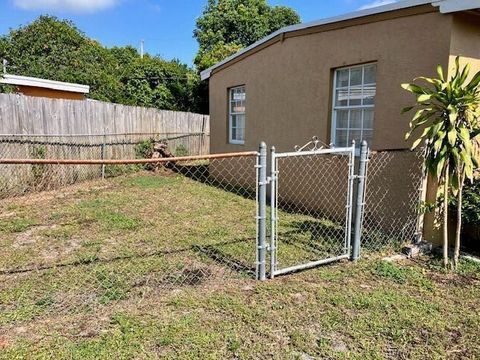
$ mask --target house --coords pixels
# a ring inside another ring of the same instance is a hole
[[[62,82],[38,78],[14,75],[4,74],[0,78],[0,84],[13,85],[18,93],[29,96],[77,100],[84,100],[89,92],[89,86],[71,83]]]
[[[411,147],[404,139],[411,116],[401,115],[401,108],[412,104],[412,95],[401,88],[401,84],[420,76],[434,76],[438,64],[450,70],[457,55],[472,64],[472,72],[480,70],[480,0],[405,0],[332,18],[286,27],[275,32],[201,73],[202,80],[209,80],[211,132],[211,153],[218,153],[257,149],[260,141],[276,146],[277,151],[292,151],[295,145],[301,145],[316,135],[323,143],[338,147],[345,146],[355,140],[357,144],[366,139],[372,150],[402,150]],[[402,184],[414,158],[395,155],[390,163],[389,173],[385,172],[376,180],[377,194],[381,194],[386,207],[378,209],[377,214],[385,226],[397,223],[401,232],[403,208],[407,205],[416,213],[416,205],[406,204],[404,199],[411,198],[411,189],[418,189],[418,184]],[[424,237],[435,242],[438,238],[438,232],[434,231],[434,216],[426,216]],[[432,185],[428,187],[428,200],[434,201],[436,188]],[[317,194],[318,202],[322,204],[322,194]]]
[[[353,140],[367,140],[372,150],[401,149],[410,147],[404,140],[410,118],[400,113],[401,108],[412,103],[412,96],[399,86],[419,76],[434,76],[437,64],[451,69],[454,56],[461,55],[473,65],[473,70],[480,70],[480,0],[446,0],[440,1],[407,0],[328,19],[283,28],[201,73],[202,80],[208,79],[211,123],[211,151],[215,153],[257,149],[259,141],[264,141],[281,151],[293,149],[294,145],[302,145],[315,134],[324,143],[342,147]]]

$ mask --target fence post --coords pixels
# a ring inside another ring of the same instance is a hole
[[[360,248],[362,233],[362,225],[365,198],[364,197],[365,193],[366,171],[368,152],[368,146],[366,140],[361,143],[358,184],[357,191],[356,208],[354,230],[354,239],[352,249],[352,260],[355,261],[359,258],[360,254]]]
[[[275,154],[276,152],[274,145],[273,147],[272,145],[270,154],[271,154],[270,160],[271,162],[271,180],[270,209],[271,213],[270,240],[270,278],[273,279],[275,274],[276,266],[276,247],[277,225],[277,205],[276,201],[277,181],[277,174]]]
[[[422,151],[422,170],[421,168],[422,174],[421,183],[419,188],[418,209],[420,209],[425,204],[427,195],[428,185],[428,175],[426,167],[425,160],[427,156],[427,141],[425,141],[424,147]],[[417,216],[416,231],[414,241],[415,244],[421,243],[423,239],[423,235],[425,216],[425,212],[420,210]]]
[[[257,253],[258,264],[257,265],[257,275],[256,273],[257,280],[266,281],[266,198],[267,176],[267,149],[266,144],[262,142],[259,148],[258,194],[258,209],[257,220],[258,224]]]
[[[105,160],[105,150],[106,142],[104,137],[101,147],[101,159],[104,160]],[[102,164],[101,171],[101,177],[103,181],[105,178],[105,164]]]

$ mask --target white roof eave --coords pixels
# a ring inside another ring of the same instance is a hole
[[[0,83],[5,84],[21,86],[29,86],[63,91],[87,94],[89,93],[89,86],[85,85],[70,83],[56,81],[38,78],[15,75],[5,74],[0,77]]]
[[[362,10],[338,16],[305,23],[289,26],[282,28],[236,53],[228,57],[222,61],[201,72],[201,80],[205,80],[209,78],[214,70],[255,48],[267,42],[277,36],[286,33],[318,26],[344,21],[363,17],[393,11],[430,4],[440,8],[440,12],[445,13],[455,12],[480,8],[480,0],[439,0],[435,1],[429,0],[404,0],[390,4],[368,9]]]
[[[450,13],[462,11],[472,10],[480,8],[480,0],[441,0],[439,1],[435,1],[431,4],[434,6],[440,6],[440,13]]]

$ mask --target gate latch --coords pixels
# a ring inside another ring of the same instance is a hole
[[[265,182],[259,182],[260,187],[261,186],[270,184],[272,182],[272,178],[271,177],[267,177]]]

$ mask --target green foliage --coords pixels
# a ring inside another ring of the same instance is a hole
[[[439,79],[421,77],[417,79],[427,82],[430,86],[421,86],[414,84],[402,84],[403,88],[417,96],[417,102],[415,106],[404,108],[404,112],[416,110],[410,124],[411,129],[406,135],[407,140],[417,128],[423,128],[423,132],[414,142],[413,149],[425,141],[427,148],[426,164],[428,172],[440,181],[444,179],[447,169],[452,180],[451,186],[456,191],[463,182],[464,175],[472,181],[474,169],[478,166],[475,158],[473,142],[478,133],[479,126],[480,82],[480,72],[475,75],[471,81],[467,82],[470,67],[468,63],[464,68],[460,69],[459,57],[457,58],[455,72],[449,81],[445,79],[443,69],[439,66],[437,70]]]
[[[34,159],[45,159],[46,157],[46,147],[44,146],[36,146],[32,149],[31,153],[31,157]]]
[[[208,49],[204,48],[200,48],[198,53],[195,59],[195,63],[198,69],[202,70],[210,67],[214,65],[218,62],[232,55],[241,50],[244,47],[235,43],[225,44],[222,40]]]
[[[37,185],[43,181],[44,180],[46,168],[45,165],[40,164],[38,165],[32,165],[33,185]],[[46,157],[46,150],[45,146],[36,146],[32,149],[31,153],[31,157],[34,159],[45,159]]]
[[[413,142],[413,149],[423,142],[427,145],[425,162],[426,170],[443,186],[438,188],[438,194],[443,190],[443,248],[444,266],[448,266],[448,248],[449,244],[448,233],[448,212],[450,191],[458,198],[457,227],[455,236],[454,267],[458,266],[459,260],[462,220],[462,203],[463,187],[466,179],[473,181],[474,171],[478,166],[475,148],[478,144],[476,138],[480,133],[480,71],[469,81],[470,64],[460,68],[460,58],[456,57],[454,73],[451,78],[447,79],[441,66],[437,67],[438,78],[431,78],[421,77],[417,79],[427,82],[426,87],[415,84],[402,84],[404,89],[417,96],[416,105],[405,108],[402,112],[416,111],[410,123],[411,130],[405,135],[407,141],[415,130],[422,128],[424,132]]]
[[[20,233],[25,231],[37,224],[37,221],[34,219],[26,217],[17,217],[10,219],[0,219],[0,233]]]
[[[8,59],[10,72],[20,75],[39,77],[54,80],[86,84],[90,86],[89,98],[123,104],[153,107],[170,110],[193,111],[206,111],[201,95],[199,76],[191,69],[177,60],[166,61],[157,56],[146,54],[143,60],[133,46],[106,48],[96,41],[89,38],[71,22],[50,16],[41,16],[30,24],[10,31],[7,35],[0,37],[0,58]],[[12,88],[2,87],[0,91],[11,92]]]
[[[464,189],[462,205],[462,217],[464,224],[480,226],[480,180],[476,179],[473,183],[467,183]],[[453,209],[458,205],[456,201],[453,201]]]
[[[434,291],[434,286],[430,279],[413,267],[404,267],[394,263],[382,260],[377,262],[373,273],[378,276],[385,278],[390,279],[397,283],[401,284],[405,284],[407,283],[412,284],[421,289],[429,291]]]
[[[188,149],[182,144],[181,144],[177,146],[175,150],[175,156],[180,157],[184,156],[188,156],[189,154]]]
[[[282,6],[269,6],[266,0],[209,0],[201,17],[197,19],[194,35],[199,44],[199,51],[195,59],[195,64],[200,71],[208,67],[277,30],[283,27],[301,22],[300,17],[293,9]]]
[[[152,157],[154,144],[154,140],[153,139],[149,139],[141,142],[136,145],[135,146],[135,154],[137,159],[148,159]]]
[[[383,261],[379,261],[376,265],[374,272],[377,275],[386,278],[390,278],[396,282],[401,284],[405,283],[407,278],[407,274],[405,269],[391,262]]]
[[[106,271],[99,270],[96,274],[96,279],[102,291],[100,295],[99,301],[102,305],[106,305],[114,301],[125,299],[127,294],[126,286],[121,279],[113,274]]]

